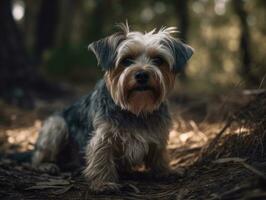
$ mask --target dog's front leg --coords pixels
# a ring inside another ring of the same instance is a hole
[[[113,152],[112,143],[110,139],[106,133],[100,128],[98,128],[95,134],[87,146],[86,151],[86,167],[84,171],[85,176],[90,182],[90,189],[96,192],[119,190],[119,186],[117,183],[118,177],[115,165]]]
[[[175,170],[171,169],[170,165],[169,164],[169,157],[167,153],[166,146],[159,148],[155,145],[151,145],[153,146],[150,146],[150,150],[146,160],[146,166],[150,169],[151,173],[152,176],[157,179],[164,179],[168,180],[171,179],[175,180],[175,179],[180,177],[184,175],[185,172],[184,169],[177,169]]]
[[[170,173],[169,159],[167,154],[166,147],[164,147],[158,148],[157,145],[150,145],[149,150],[146,161],[146,167],[150,168],[151,172],[156,176],[162,176],[166,175]]]

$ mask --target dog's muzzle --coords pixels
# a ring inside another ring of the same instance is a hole
[[[148,83],[149,79],[149,73],[143,70],[141,71],[139,71],[135,73],[135,78],[138,84],[141,85],[146,85]]]

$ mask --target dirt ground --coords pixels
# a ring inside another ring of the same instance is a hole
[[[161,180],[152,179],[148,174],[137,173],[130,177],[125,177],[121,182],[123,187],[120,193],[100,194],[94,194],[88,190],[88,184],[82,177],[74,173],[62,173],[56,176],[40,173],[33,169],[29,163],[22,163],[6,158],[7,153],[20,152],[32,150],[43,120],[50,114],[68,104],[71,100],[61,99],[51,102],[39,101],[35,110],[31,111],[24,110],[2,103],[0,111],[0,199],[105,199],[159,199],[174,200],[193,199],[197,200],[204,199],[212,200],[231,199],[266,199],[266,155],[265,151],[266,119],[266,91],[244,91],[240,90],[221,95],[206,96],[182,94],[174,95],[169,99],[174,122],[173,128],[170,133],[168,149],[171,159],[172,168],[184,172],[182,176]]]

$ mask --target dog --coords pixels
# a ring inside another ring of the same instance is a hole
[[[82,98],[74,104],[48,118],[44,123],[36,143],[32,161],[34,166],[43,166],[45,170],[52,166],[58,166],[62,168],[84,166],[83,174],[90,183],[90,189],[97,192],[119,189],[119,176],[123,173],[128,173],[140,166],[144,166],[150,173],[158,175],[167,174],[170,170],[166,148],[171,122],[167,104],[167,96],[174,86],[176,76],[193,54],[193,49],[173,36],[178,30],[174,27],[163,28],[144,33],[130,30],[128,24],[120,25],[120,31],[110,36],[90,44],[88,48],[94,53],[105,74],[103,79],[99,81],[92,93]]]

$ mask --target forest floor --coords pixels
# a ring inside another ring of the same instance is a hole
[[[173,128],[170,133],[168,148],[171,159],[171,165],[173,169],[182,169],[186,172],[182,177],[163,180],[153,180],[147,176],[139,174],[120,181],[125,187],[120,193],[100,194],[94,194],[88,190],[88,183],[80,176],[69,173],[64,173],[54,176],[37,172],[27,163],[21,163],[8,159],[4,155],[15,152],[32,150],[43,121],[48,115],[70,103],[70,100],[62,99],[52,102],[39,101],[35,110],[31,111],[21,109],[0,102],[0,199],[109,199],[159,199],[174,200],[193,199],[197,200],[248,199],[266,199],[266,95],[265,91],[251,91],[235,90],[224,94],[205,96],[198,94],[191,95],[185,93],[171,96],[170,106],[174,122]]]

